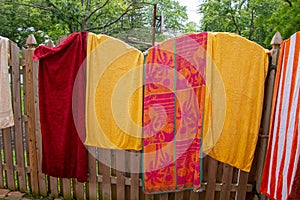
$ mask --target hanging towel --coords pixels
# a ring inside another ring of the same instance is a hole
[[[44,46],[39,46],[34,53],[34,60],[39,59],[39,97],[40,117],[42,137],[43,146],[42,159],[42,172],[51,176],[63,178],[76,178],[81,182],[87,181],[88,172],[87,153],[86,149],[81,140],[78,134],[84,134],[80,131],[76,130],[77,126],[82,127],[82,125],[75,124],[74,120],[78,122],[84,118],[84,111],[77,112],[73,119],[72,105],[73,87],[77,97],[73,101],[82,99],[82,93],[78,92],[78,88],[74,88],[74,85],[77,74],[81,67],[84,67],[84,63],[86,58],[86,52],[87,32],[73,33],[58,46],[51,48]]]
[[[206,74],[207,86],[205,102],[204,132],[203,151],[213,158],[217,160],[235,167],[247,172],[249,172],[252,164],[258,136],[262,111],[264,92],[264,83],[268,67],[268,55],[265,49],[255,43],[235,34],[225,33],[208,33],[207,58],[207,69]]]
[[[206,55],[207,33],[200,33],[198,34],[190,34],[166,41],[149,49],[144,70],[145,76],[144,115],[143,178],[144,182],[143,187],[145,192],[149,194],[178,191],[189,189],[197,191],[201,189],[200,137],[202,132],[202,125],[205,91],[205,77]]]
[[[10,127],[14,125],[13,113],[11,99],[11,92],[9,80],[8,65],[8,59],[9,41],[8,39],[0,36],[0,129]]]
[[[268,148],[263,173],[260,191],[272,199],[284,200],[287,199],[290,194],[292,195],[299,194],[299,171],[296,177],[295,175],[298,167],[300,170],[298,163],[299,163],[300,149],[299,119],[300,101],[300,55],[300,32],[298,32],[282,43],[278,64],[274,87],[274,90],[270,128]]]
[[[85,145],[94,146],[102,148],[134,150],[142,150],[142,92],[142,77],[143,53],[121,41],[105,35],[88,33],[87,62],[87,81],[86,104],[86,136]]]

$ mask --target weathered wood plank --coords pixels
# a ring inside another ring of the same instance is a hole
[[[21,192],[25,192],[27,190],[26,185],[26,178],[24,158],[24,147],[22,125],[22,108],[21,91],[20,76],[19,53],[19,49],[15,43],[11,42],[10,43],[10,52],[11,62],[12,84],[12,97],[14,113],[14,133],[16,156],[16,165],[18,168],[18,183],[19,189]]]
[[[39,103],[38,88],[38,69],[39,65],[38,61],[34,61],[33,64],[33,73],[34,97],[35,117],[35,131],[36,143],[37,163],[38,171],[39,185],[39,189],[40,195],[45,196],[47,196],[47,189],[46,180],[46,176],[43,172],[42,174],[42,137],[40,121]]]
[[[207,179],[206,197],[206,200],[214,200],[215,198],[215,190],[216,180],[217,172],[218,162],[215,160],[209,157],[208,156],[207,160],[209,168],[208,170]]]
[[[117,168],[116,172],[117,182],[117,199],[124,200],[125,200],[125,179],[124,175],[125,171],[125,152],[121,150],[117,150],[116,153],[116,164]]]
[[[101,193],[102,199],[111,199],[111,180],[110,171],[111,157],[111,153],[109,149],[99,149],[99,158],[102,158],[100,159],[99,160],[99,172],[101,173],[102,177],[102,184],[101,182],[102,189]]]
[[[206,195],[205,191],[201,192],[200,191],[199,198],[201,200],[202,200],[206,199]],[[191,198],[191,200],[192,200],[192,199]]]
[[[238,183],[239,173],[239,169],[235,168],[233,168],[233,172],[232,181],[233,184],[237,184]]]
[[[49,177],[50,191],[50,196],[53,197],[57,197],[59,196],[58,189],[58,182],[57,178],[51,176]]]
[[[133,200],[138,200],[139,198],[139,172],[141,172],[141,154],[137,152],[133,151],[130,154],[130,174],[131,181],[130,190],[130,199]]]
[[[184,199],[199,200],[200,196],[200,192],[195,192],[192,190],[185,190],[184,193]]]
[[[236,195],[236,199],[239,200],[244,200],[246,197],[247,184],[248,180],[249,173],[245,172],[240,170],[239,173],[239,178],[237,191]]]
[[[117,199],[117,180],[118,182],[116,175],[116,150],[111,150],[111,166],[110,164],[111,179],[112,181],[112,178],[116,181],[112,182],[111,183],[111,199]]]
[[[202,183],[205,182],[207,182],[208,168],[208,161],[209,157],[205,155],[203,159],[202,157],[202,171],[203,169],[202,177],[203,179],[202,178]]]
[[[220,195],[221,200],[229,200],[230,198],[231,187],[232,181],[233,171],[233,167],[230,166],[226,164],[223,164],[223,174],[222,183],[222,187]]]
[[[33,68],[33,60],[32,60],[34,52],[34,47],[36,43],[34,43],[35,40],[33,35],[31,34],[28,38],[26,43],[29,47],[28,49],[24,50],[26,55],[25,59],[25,63],[26,83],[25,87],[26,89],[26,99],[25,104],[26,110],[26,114],[28,118],[26,129],[27,137],[27,143],[29,152],[30,174],[30,179],[31,189],[34,194],[39,194],[38,170],[37,163],[36,141],[35,130],[35,111],[34,98],[35,100],[34,93]]]
[[[200,198],[200,196],[199,192],[195,192],[191,191],[189,199],[192,200],[199,200]]]
[[[98,199],[97,198],[97,179],[96,164],[97,164],[95,156],[96,156],[96,148],[94,147],[88,147],[89,149],[88,148],[89,155],[88,153],[89,170],[89,174],[88,191],[88,196],[90,200]]]
[[[143,179],[143,175],[142,170],[143,172],[142,166],[141,164],[141,168],[139,169],[141,169],[141,173],[139,173],[139,179],[141,180],[139,190],[140,198],[141,200],[145,200],[146,198],[146,196],[143,190],[143,182],[142,184]],[[140,161],[142,164],[142,159]],[[141,156],[142,158],[142,155]]]
[[[63,187],[61,187],[63,198],[69,200],[73,199],[72,196],[71,190],[71,186],[70,179],[62,178],[61,181],[61,186]]]
[[[169,198],[168,199],[168,194],[160,194],[159,196],[159,200],[168,200]]]
[[[188,199],[186,200],[190,199],[191,193],[194,191],[190,190],[187,190],[183,191],[183,199],[185,200]]]
[[[85,199],[84,184],[84,183],[79,182],[75,179],[73,179],[73,181],[74,195],[75,199]]]
[[[99,195],[98,199],[102,200],[103,199],[102,190],[102,181],[103,183],[102,176],[102,172],[103,174],[102,169],[103,168],[102,165],[103,163],[101,162],[100,157],[101,150],[100,148],[96,148],[96,157],[98,164],[97,180],[98,186],[98,195]]]
[[[154,200],[154,195],[150,195],[146,194],[145,196],[145,200]]]
[[[184,192],[176,192],[175,195],[175,199],[178,200],[184,200]]]
[[[10,128],[6,128],[1,132],[3,133],[4,157],[5,163],[7,167],[6,170],[6,180],[8,189],[13,190],[17,189],[16,188],[14,178],[13,158],[12,145],[12,141],[11,130]]]
[[[25,132],[25,137],[24,144],[26,148],[25,151],[26,152],[24,156],[25,162],[25,166],[30,169],[29,164],[29,149],[27,143],[28,142],[27,135],[27,125],[28,121],[27,110],[27,106],[26,108],[27,103],[26,82],[27,80],[26,75],[27,77],[26,70],[26,65],[25,61],[26,55],[26,49],[22,47],[22,51],[23,59],[19,62],[21,62],[21,69],[20,73],[22,74],[22,80],[21,84],[23,85],[23,92],[21,89],[21,97],[24,102],[23,108],[22,111],[22,130],[26,131]],[[30,178],[29,181],[30,183]],[[30,173],[30,170],[29,171]]]

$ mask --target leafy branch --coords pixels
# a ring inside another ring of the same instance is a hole
[[[100,6],[92,11],[88,16],[84,18],[84,21],[86,21],[90,19],[95,13],[103,8],[108,4],[110,0],[106,0],[102,6]]]
[[[36,4],[31,4],[23,3],[12,1],[7,1],[3,0],[5,1],[0,1],[0,4],[9,4],[23,6],[35,8],[43,10],[48,11],[55,13],[59,12],[55,9],[50,7],[46,7],[42,5]]]
[[[289,4],[290,7],[292,7],[292,2],[289,0],[284,0],[285,2]]]
[[[135,9],[130,8],[132,7],[132,4],[130,4],[122,14],[118,17],[112,21],[105,24],[105,25],[98,27],[94,27],[86,28],[85,31],[89,31],[94,30],[104,29],[116,23],[120,20],[121,20],[121,18],[131,11]]]

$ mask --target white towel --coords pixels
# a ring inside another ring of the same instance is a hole
[[[9,40],[6,38],[0,36],[0,128],[6,128],[14,125],[13,113],[12,109],[11,98],[11,93],[9,81],[8,66],[8,58]]]

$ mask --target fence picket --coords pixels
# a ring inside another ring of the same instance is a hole
[[[49,176],[51,177],[49,177],[50,191],[50,196],[53,197],[57,197],[59,196],[58,189],[58,182],[57,178]]]
[[[62,194],[64,198],[64,199],[69,200],[73,199],[72,198],[71,187],[70,179],[62,178],[61,181],[61,188]]]
[[[15,43],[11,42],[10,43],[10,54],[11,62],[12,84],[12,97],[14,113],[14,133],[16,156],[16,162],[18,178],[18,185],[19,189],[21,192],[25,192],[27,190],[26,185],[26,178],[24,158],[24,140],[22,128],[22,115],[21,111],[22,107],[21,92],[20,73],[19,54],[19,49]]]
[[[35,116],[35,131],[36,143],[37,163],[38,172],[39,184],[39,190],[41,195],[46,196],[47,194],[46,178],[47,180],[46,174],[42,173],[42,136],[40,123],[40,119],[38,90],[38,65],[39,65],[38,61],[34,61],[33,64],[33,74],[34,96]]]
[[[111,199],[111,178],[110,173],[111,175],[110,166],[106,166],[111,164],[111,150],[105,149],[99,149],[99,155],[101,159],[99,163],[99,171],[102,176],[102,186],[101,191],[102,195],[102,199]],[[100,162],[103,161],[104,161],[104,163]]]
[[[4,153],[5,166],[6,176],[6,180],[8,188],[8,189],[13,190],[15,190],[16,189],[15,184],[14,177],[13,160],[12,143],[11,128],[4,128],[2,132],[3,137]]]
[[[176,192],[175,195],[175,199],[178,200],[184,200],[184,192]]]
[[[222,187],[220,195],[221,199],[222,200],[229,200],[230,198],[231,187],[232,181],[233,169],[234,168],[226,164],[223,164],[223,170]]]
[[[210,166],[208,170],[207,181],[206,196],[206,200],[214,200],[215,198],[215,190],[216,180],[217,172],[218,162],[215,160],[209,157],[208,156],[207,162],[208,160],[208,165]]]
[[[154,195],[145,195],[145,200],[154,200]]]
[[[241,200],[245,199],[246,195],[246,191],[247,187],[248,177],[249,173],[239,170],[239,176],[237,192],[236,197],[237,200]]]
[[[28,38],[26,42],[26,43],[29,47],[28,49],[24,50],[25,54],[25,64],[26,82],[25,86],[26,90],[26,99],[25,104],[27,117],[28,119],[26,128],[27,138],[28,151],[29,155],[30,171],[30,179],[31,189],[34,194],[39,194],[38,178],[37,155],[36,148],[35,125],[35,117],[34,102],[35,96],[34,98],[33,65],[33,60],[32,60],[34,52],[34,47],[36,43],[34,36],[31,34]]]
[[[203,191],[199,193],[199,195],[198,199],[203,200],[201,199],[206,199],[206,194],[204,189]],[[192,198],[189,200],[194,200]]]
[[[139,179],[139,173],[131,173],[134,172],[140,172],[141,170],[141,154],[137,152],[132,151],[130,155],[130,164],[131,172],[130,176],[131,180],[130,185],[130,199],[133,200],[138,200],[139,198],[139,186],[140,188]]]
[[[159,196],[159,200],[168,200],[168,194],[160,194]]]
[[[76,199],[85,199],[84,184],[84,183],[79,182],[75,179],[73,179],[73,181],[74,195]]]
[[[117,180],[117,199],[124,200],[125,200],[125,179],[124,175],[125,171],[125,152],[121,150],[117,150],[116,153],[116,164],[117,168],[116,172]]]
[[[199,200],[200,196],[199,192],[195,192],[191,191],[190,196],[190,198],[188,199],[193,200]]]
[[[111,182],[112,180],[114,180],[113,184],[112,181],[111,184],[111,199],[117,199],[117,180],[118,182],[116,175],[116,164],[117,166],[116,161],[117,163],[116,158],[116,154],[117,150],[113,150],[109,151],[111,152],[111,162],[110,169],[111,177]]]
[[[94,147],[87,147],[89,148],[88,152],[89,152],[88,156],[89,168],[89,174],[88,191],[88,196],[90,200],[97,199],[97,189],[96,191],[97,186],[97,182],[96,165],[97,164],[96,161],[95,157],[96,155],[96,148]]]

